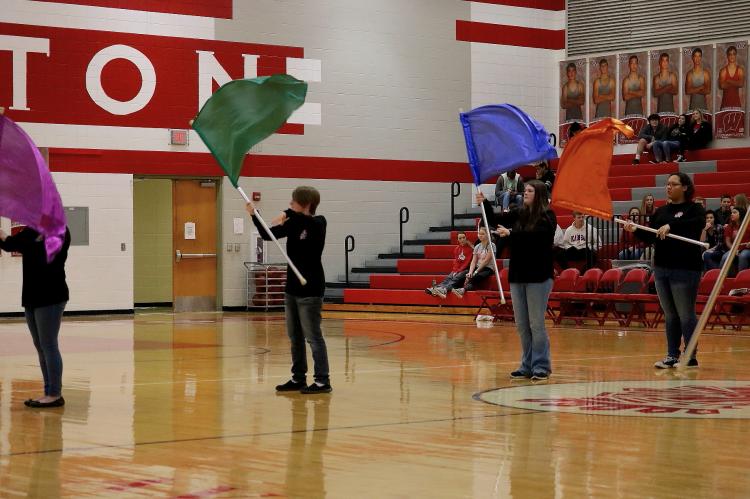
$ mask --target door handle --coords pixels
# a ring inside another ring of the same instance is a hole
[[[178,262],[184,259],[213,258],[217,257],[216,253],[183,253],[179,250],[176,250],[176,261]]]

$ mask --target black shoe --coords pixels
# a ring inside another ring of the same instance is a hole
[[[65,405],[65,401],[62,396],[57,399],[53,401],[49,402],[41,402],[37,400],[29,400],[27,406],[33,408],[43,408],[60,407]]]
[[[657,361],[654,365],[655,368],[662,369],[667,369],[674,368],[679,362],[679,357],[666,356],[663,360]]]
[[[696,358],[693,358],[689,360],[686,367],[691,368],[697,368],[698,366],[698,362]],[[680,367],[681,362],[680,364],[679,360],[675,365],[675,367]]]
[[[319,385],[316,383],[314,383],[300,390],[300,392],[305,394],[331,393],[332,389],[331,385],[327,383],[323,385]]]
[[[510,378],[513,379],[526,379],[531,378],[531,374],[524,372],[520,370],[517,370],[510,373]]]
[[[300,381],[290,380],[285,383],[275,387],[276,391],[282,391],[280,392],[291,391],[299,391],[307,386],[305,381]]]
[[[636,158],[635,158],[632,160],[632,164],[635,165],[640,164],[640,159]]]
[[[30,403],[34,402],[36,400],[32,399],[27,399],[29,400],[25,400],[24,403],[25,406],[30,406]]]

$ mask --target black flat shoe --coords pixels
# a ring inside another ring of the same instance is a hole
[[[60,407],[65,405],[65,401],[63,397],[62,397],[50,402],[41,402],[36,400],[32,400],[28,401],[28,407],[35,408],[41,408]]]
[[[31,403],[36,401],[33,399],[29,399],[25,401],[24,400],[24,405],[26,406],[30,406]]]

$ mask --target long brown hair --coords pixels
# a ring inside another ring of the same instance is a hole
[[[535,192],[533,201],[530,206],[523,203],[519,216],[519,223],[522,229],[530,230],[534,228],[541,219],[546,218],[546,212],[549,206],[547,188],[545,184],[537,179],[526,182],[525,186],[529,186],[533,187]]]

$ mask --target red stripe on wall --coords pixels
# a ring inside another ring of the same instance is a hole
[[[257,155],[253,154],[245,159],[242,175],[255,177],[385,181],[431,182],[471,182],[472,178],[467,164],[458,162],[444,162],[350,158]],[[187,153],[154,151],[95,150],[50,148],[50,167],[52,171],[90,173],[119,173],[143,175],[191,176],[224,176],[211,154],[205,153]]]
[[[556,50],[565,48],[565,30],[552,30],[486,23],[456,20],[456,39],[460,41],[539,48]]]
[[[476,2],[511,6],[556,11],[561,11],[565,10],[565,0],[466,0]]]
[[[35,0],[45,2],[125,9],[152,12],[168,13],[210,17],[232,19],[232,0],[108,0]]]

